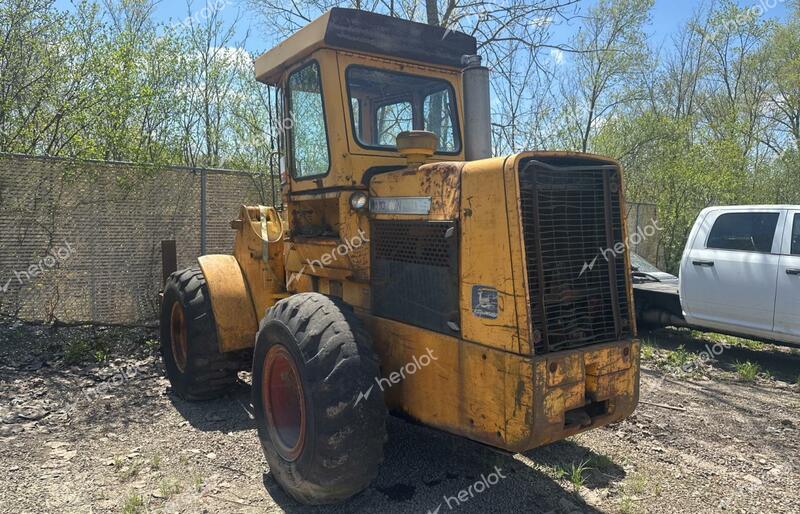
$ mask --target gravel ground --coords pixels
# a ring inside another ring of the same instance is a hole
[[[6,323],[0,329],[0,512],[243,512],[335,513],[354,512],[482,513],[489,512],[672,512],[800,513],[796,488],[800,474],[800,387],[800,352],[765,345],[732,346],[711,363],[682,366],[719,339],[696,338],[686,332],[662,331],[648,335],[643,366],[641,406],[630,419],[521,455],[512,455],[391,417],[385,462],[374,485],[345,505],[327,508],[305,508],[287,497],[272,479],[258,443],[249,402],[248,374],[242,373],[240,387],[226,398],[194,405],[172,396],[153,347],[154,331],[140,328],[48,327]],[[744,382],[735,365],[746,360],[759,365],[760,376]]]

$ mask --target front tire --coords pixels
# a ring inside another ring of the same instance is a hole
[[[165,284],[160,321],[161,352],[167,375],[174,392],[184,399],[192,401],[213,399],[225,395],[236,383],[240,363],[235,354],[220,352],[208,288],[203,274],[198,266],[172,273]]]
[[[301,293],[280,301],[268,311],[260,324],[253,360],[253,406],[262,447],[274,478],[293,498],[304,504],[328,504],[343,501],[364,490],[377,475],[383,456],[383,446],[386,440],[386,412],[381,389],[374,387],[380,364],[372,349],[369,335],[350,307],[340,300],[315,293]]]

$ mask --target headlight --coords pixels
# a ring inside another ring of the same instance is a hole
[[[368,201],[368,197],[366,193],[359,191],[353,193],[350,197],[349,201],[352,209],[357,210],[362,210],[367,207]]]

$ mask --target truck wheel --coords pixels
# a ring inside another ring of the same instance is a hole
[[[376,476],[383,457],[383,446],[386,440],[386,410],[381,389],[375,387],[375,377],[379,376],[379,362],[373,351],[369,335],[350,307],[342,301],[315,293],[302,293],[284,299],[271,308],[261,321],[254,352],[253,369],[253,404],[258,432],[269,467],[276,481],[295,499],[305,504],[328,504],[342,501],[364,490]]]
[[[216,328],[205,278],[198,266],[172,273],[165,284],[160,320],[160,348],[167,375],[173,389],[180,397],[189,400],[207,400],[222,396],[235,385],[240,364],[236,354],[219,352]]]

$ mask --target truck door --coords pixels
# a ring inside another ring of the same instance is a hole
[[[784,235],[777,280],[777,293],[774,331],[778,333],[778,338],[785,339],[790,342],[800,343],[800,210],[789,212]]]
[[[772,332],[775,309],[776,284],[783,233],[782,229],[785,211],[764,209],[724,210],[711,210],[702,221],[689,249],[684,255],[681,267],[681,299],[687,321],[691,324],[711,329],[740,332],[746,335],[768,337]]]

